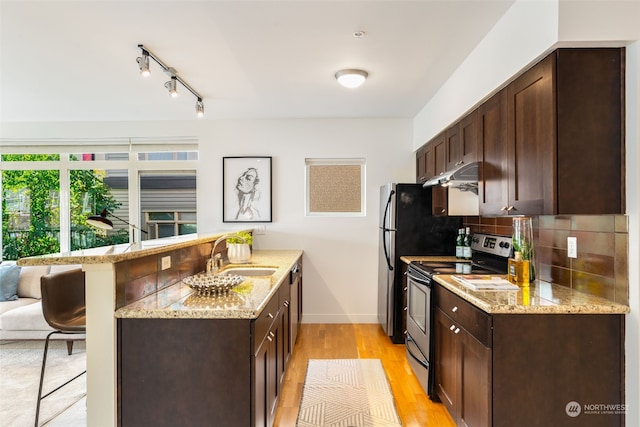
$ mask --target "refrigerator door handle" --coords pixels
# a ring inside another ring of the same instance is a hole
[[[393,196],[396,191],[392,190],[389,195],[385,209],[382,224],[382,230],[383,234],[382,238],[385,257],[387,262],[388,268],[391,272],[394,269],[391,262],[388,249],[386,243],[386,234],[390,231],[395,231],[386,227],[387,221],[387,216],[389,212]]]

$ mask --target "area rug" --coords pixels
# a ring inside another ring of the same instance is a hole
[[[0,341],[0,426],[25,427],[34,425],[37,397],[44,345],[44,341],[18,341],[12,342]],[[86,374],[78,378],[42,401],[40,412],[40,425],[52,426],[63,425],[67,426],[86,425],[86,410],[83,404],[86,393]],[[67,355],[66,343],[62,341],[52,341],[49,348],[43,391],[43,395],[86,369],[86,356],[84,342],[75,342],[72,356]],[[70,407],[78,414],[70,419],[67,414]]]
[[[402,426],[401,422],[396,410],[393,396],[383,367],[379,359],[309,359],[296,427],[373,427]]]

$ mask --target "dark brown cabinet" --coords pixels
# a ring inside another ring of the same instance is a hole
[[[437,308],[435,314],[435,362],[436,393],[458,425],[479,427],[491,425],[490,409],[491,405],[491,349],[489,345],[490,316],[443,289],[438,289],[437,294]]]
[[[484,426],[505,427],[524,424],[532,426],[624,426],[624,368],[624,315],[609,314],[489,314],[484,312],[441,286],[436,284],[435,341],[434,370],[437,395],[459,426],[477,427]],[[577,419],[568,415],[567,406],[573,402],[582,405],[609,403],[618,406],[618,410],[582,414]]]
[[[446,131],[446,144],[447,170],[452,170],[464,164],[472,163],[477,160],[477,139],[476,120],[477,110],[469,114],[452,126]]]
[[[609,214],[624,213],[624,168],[622,131],[624,94],[623,87],[623,49],[590,49],[559,49],[529,69],[479,108],[478,127],[479,160],[481,160],[479,189],[481,215],[594,214]]]
[[[286,371],[295,342],[292,324],[301,320],[302,277],[299,259],[285,281],[271,298],[256,319],[144,319],[128,318],[118,319],[118,425],[123,427],[144,425],[163,426],[197,426],[210,425],[272,427]],[[291,304],[294,293],[297,301]]]

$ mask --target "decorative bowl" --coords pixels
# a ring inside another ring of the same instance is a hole
[[[221,275],[206,273],[201,273],[184,278],[182,281],[195,291],[197,295],[204,296],[217,296],[227,294],[231,289],[245,281],[245,277],[237,275]]]

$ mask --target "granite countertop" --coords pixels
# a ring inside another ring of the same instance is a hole
[[[181,281],[154,294],[118,309],[114,315],[118,318],[175,318],[198,319],[254,319],[258,317],[271,298],[283,283],[289,284],[289,272],[303,253],[301,250],[257,250],[252,253],[250,264],[228,265],[223,268],[236,267],[277,267],[276,272],[270,276],[252,276],[223,296],[199,296],[186,284]]]
[[[113,263],[140,258],[148,255],[152,255],[204,243],[213,242],[223,235],[231,233],[236,233],[240,230],[228,231],[202,235],[197,233],[124,244],[106,246],[68,252],[22,258],[17,261],[18,266],[58,265],[81,264],[94,264]]]
[[[474,291],[455,281],[451,275],[437,275],[434,280],[444,287],[487,313],[496,314],[625,314],[630,312],[630,307],[601,298],[573,290],[567,287],[540,281],[514,291]],[[506,275],[498,276],[506,279]]]

